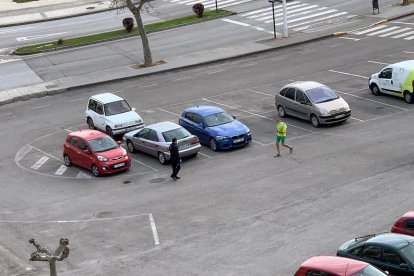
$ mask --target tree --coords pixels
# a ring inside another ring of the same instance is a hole
[[[151,50],[150,48],[148,39],[142,19],[141,14],[142,9],[150,10],[151,6],[151,2],[155,0],[135,0],[135,4],[130,0],[111,0],[113,7],[122,8],[127,7],[131,12],[133,14],[136,21],[139,34],[141,38],[143,49],[144,59],[144,63],[145,67],[153,66]]]

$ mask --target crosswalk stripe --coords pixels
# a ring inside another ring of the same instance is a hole
[[[248,16],[248,18],[253,19],[259,17],[270,15],[273,15],[273,11],[272,9],[268,9],[267,11],[262,13],[250,16]],[[294,9],[309,6],[309,4],[296,4],[298,5],[291,6],[287,6],[287,9],[286,7],[287,12],[294,12]],[[280,5],[278,5],[275,9],[275,15],[279,13],[283,13],[283,7]]]
[[[406,33],[391,37],[392,38],[401,38],[409,35],[414,34],[414,30]]]
[[[373,33],[369,33],[366,35],[371,36],[372,36],[380,34],[393,30],[400,28],[396,26],[393,27],[391,27],[377,31]]]
[[[393,35],[399,33],[410,30],[412,30],[412,28],[400,28],[402,29],[395,30],[395,31],[380,35],[379,37],[385,37]]]
[[[239,15],[245,17],[258,13],[266,11],[268,11],[272,12],[270,7],[267,7],[265,8],[253,11],[252,11]],[[295,2],[290,2],[286,4],[287,7],[293,5],[302,4],[299,2],[293,1]],[[276,5],[275,8],[276,10],[278,7],[282,7],[282,5]],[[307,5],[306,3],[305,5]]]
[[[42,158],[38,160],[35,164],[31,166],[31,169],[37,170],[50,158],[46,156],[43,156]]]
[[[333,9],[331,10],[330,10],[314,14],[307,16],[302,17],[286,21],[288,22],[286,23],[291,23],[304,20],[310,18],[315,17],[326,14],[335,12],[338,10]],[[283,24],[283,22],[275,24],[277,26],[279,26]]]
[[[297,28],[295,28],[295,27],[306,24],[313,23],[315,22],[324,20],[332,18],[341,16],[347,14],[347,12],[342,12],[340,13],[334,14],[329,16],[315,19],[304,22],[294,25],[290,25],[289,27],[296,31],[299,31],[310,28],[309,27],[309,25]]]
[[[317,5],[313,5],[311,6],[303,7],[296,10],[288,10],[287,13],[287,18],[297,17],[298,16],[314,12],[314,11],[323,10],[327,9],[327,7],[323,7],[316,9],[312,9],[318,7]],[[281,12],[275,13],[275,18],[282,17],[283,15],[283,11],[279,11]],[[265,20],[269,19],[273,17],[273,15],[269,15],[256,20]],[[272,20],[268,21],[270,22],[274,21]]]
[[[353,33],[357,35],[361,35],[364,34],[377,30],[382,29],[386,27],[388,27],[388,25],[381,25],[371,28],[363,30],[365,31],[353,32]]]
[[[238,1],[236,0],[228,0],[224,1],[218,2],[218,6],[221,7],[225,7],[227,3]],[[215,1],[211,4],[209,3],[204,5],[205,8],[210,8],[214,6],[215,8]]]
[[[220,8],[224,8],[229,7],[235,5],[243,4],[244,3],[254,1],[252,0],[247,0],[241,1],[234,0],[230,1],[226,1],[218,3],[218,7]],[[205,6],[205,7],[210,8],[210,9],[215,8],[215,4],[216,3]]]
[[[403,38],[406,40],[413,40],[414,38],[414,36],[410,36],[412,37]]]
[[[57,171],[56,170],[55,175],[61,175],[66,171],[67,167],[65,165],[61,165]]]
[[[306,11],[306,10],[295,14],[289,13],[287,15],[287,19],[295,18],[299,16],[305,15],[311,13],[315,11],[319,11],[329,9],[326,7],[322,7],[317,9]],[[275,18],[282,18],[283,16],[283,12],[282,12],[275,14]],[[265,21],[265,23],[269,23],[273,22],[273,18],[272,20]],[[303,17],[298,17],[301,18],[305,18]],[[273,17],[269,17],[267,18],[271,18]]]

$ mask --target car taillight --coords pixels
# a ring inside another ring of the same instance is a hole
[[[199,144],[199,139],[194,139],[196,140],[193,140],[191,144]]]
[[[413,79],[412,83],[413,93],[414,91],[414,81]]]

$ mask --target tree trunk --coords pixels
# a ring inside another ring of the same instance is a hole
[[[403,4],[402,2],[403,5],[408,5],[409,4],[409,0],[403,0]]]
[[[148,39],[141,16],[140,11],[139,9],[135,9],[134,16],[136,20],[137,24],[138,31],[141,38],[143,49],[144,59],[144,63],[146,67],[151,66],[153,65],[152,58],[151,50],[150,48]]]

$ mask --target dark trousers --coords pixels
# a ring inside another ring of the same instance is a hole
[[[172,165],[172,173],[171,177],[177,177],[177,175],[181,168],[179,163],[174,163],[170,164]]]

